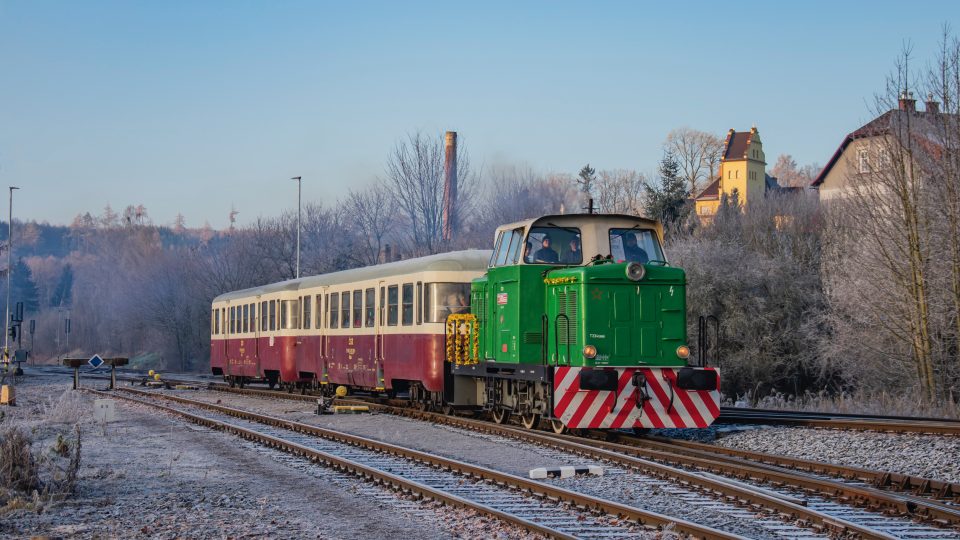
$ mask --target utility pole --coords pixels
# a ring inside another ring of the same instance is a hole
[[[300,278],[300,245],[301,223],[301,188],[302,184],[300,176],[290,178],[298,182],[298,205],[297,224],[296,247],[296,278]]]
[[[3,361],[9,361],[9,336],[8,327],[10,323],[10,308],[11,286],[12,264],[12,253],[13,249],[12,238],[12,207],[13,191],[20,188],[15,186],[9,186],[9,203],[8,226],[8,243],[7,247],[8,251],[7,282],[5,327],[5,341],[3,355]]]

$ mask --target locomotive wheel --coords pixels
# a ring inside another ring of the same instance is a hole
[[[448,404],[445,404],[442,408],[443,415],[452,416],[455,414],[455,410],[453,406]]]
[[[498,424],[503,424],[507,419],[509,415],[505,409],[497,407],[491,410],[491,415],[494,422]]]
[[[236,380],[233,376],[229,376],[231,377],[228,377],[228,383],[230,388],[232,388],[236,387]]]
[[[240,389],[244,388],[245,384],[245,378],[241,377],[238,377],[238,385]]]
[[[272,390],[276,387],[277,383],[277,379],[273,378],[268,378],[268,387],[271,391]]]
[[[521,423],[523,427],[529,430],[535,429],[538,427],[540,420],[540,415],[535,413],[529,413],[521,416]]]
[[[551,419],[550,424],[551,422],[551,427],[554,433],[559,434],[563,434],[567,432],[567,428],[565,424],[561,420],[557,419]]]

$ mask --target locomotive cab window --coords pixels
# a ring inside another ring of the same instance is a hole
[[[523,228],[518,228],[513,230],[503,232],[497,246],[497,249],[494,255],[495,266],[502,266],[515,264],[521,247],[523,236]]]
[[[448,315],[468,312],[470,304],[470,293],[471,285],[467,283],[426,283],[424,289],[424,302],[425,322],[432,323],[444,323]]]
[[[610,253],[616,262],[636,262],[644,264],[650,261],[665,261],[657,238],[653,231],[641,229],[611,228],[609,232],[610,244]]]
[[[583,259],[580,229],[568,227],[532,227],[526,240],[523,252],[524,263],[531,264],[578,265],[583,263]]]

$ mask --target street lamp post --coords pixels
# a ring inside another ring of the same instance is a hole
[[[13,191],[20,188],[15,186],[9,186],[9,203],[8,226],[8,243],[7,247],[8,253],[7,279],[6,310],[4,332],[5,336],[4,347],[4,360],[9,359],[9,335],[8,326],[10,323],[10,308],[11,286],[12,262],[12,251],[13,247],[12,240],[12,205]]]
[[[298,203],[297,226],[296,251],[296,278],[300,278],[300,245],[301,223],[301,188],[302,184],[300,176],[290,178],[298,182]]]

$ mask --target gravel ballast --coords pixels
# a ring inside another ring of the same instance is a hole
[[[905,474],[949,482],[960,482],[960,437],[934,435],[882,433],[787,427],[771,427],[763,429],[751,429],[727,434],[716,441],[718,445],[729,448],[754,451]]]

